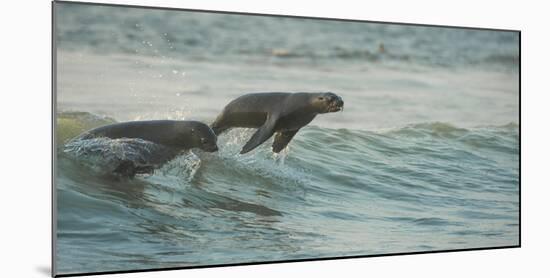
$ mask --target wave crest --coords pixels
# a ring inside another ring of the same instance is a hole
[[[117,123],[115,122],[117,121],[110,117],[97,115],[88,112],[68,111],[63,112],[58,112],[56,116],[57,121],[56,134],[57,145],[60,146],[82,133],[93,128],[109,124]]]

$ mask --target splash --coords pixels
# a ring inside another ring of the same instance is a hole
[[[272,158],[277,164],[281,166],[285,164],[285,161],[290,152],[290,147],[288,144],[285,148],[278,153],[272,153]]]
[[[184,182],[191,182],[197,173],[201,166],[202,162],[199,156],[192,152],[193,151],[189,151],[181,154],[172,160],[163,165],[160,169],[157,170],[155,174],[159,174],[163,176],[170,176],[180,178],[182,178]]]
[[[178,154],[171,149],[142,139],[131,139],[127,138],[113,139],[101,137],[102,138],[82,139],[75,139],[68,142],[63,149],[64,153],[79,163],[101,174],[111,174],[123,163],[129,162],[138,167],[142,166],[144,167],[157,164]]]

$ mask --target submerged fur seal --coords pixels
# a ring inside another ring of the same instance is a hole
[[[341,111],[344,105],[342,98],[331,92],[319,93],[288,93],[275,92],[271,93],[253,93],[244,95],[237,98],[232,101],[224,108],[222,112],[211,125],[211,127],[217,136],[230,128],[236,127],[251,128],[259,128],[242,149],[240,153],[244,154],[254,149],[275,134],[275,138],[272,147],[273,152],[277,153],[284,149],[299,129],[308,124],[314,119],[317,114]]]
[[[137,173],[149,173],[153,171],[154,167],[162,164],[174,158],[180,151],[198,148],[208,152],[214,152],[218,150],[217,143],[217,137],[213,130],[205,124],[197,121],[151,120],[153,121],[138,121],[118,123],[99,127],[85,132],[76,138],[76,140],[83,140],[104,137],[112,139],[120,139],[124,138],[133,139],[140,139],[158,144],[164,146],[163,150],[152,154],[148,154],[149,160],[151,160],[139,165],[134,161],[126,160],[122,160],[119,166],[113,172],[127,176],[133,176]]]

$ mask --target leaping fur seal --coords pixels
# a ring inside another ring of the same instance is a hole
[[[314,119],[317,114],[336,112],[342,110],[344,105],[342,98],[331,92],[319,93],[291,93],[274,92],[270,93],[253,93],[244,95],[237,98],[232,101],[224,108],[222,112],[211,125],[211,127],[216,135],[219,135],[228,129],[233,127],[252,128],[259,128],[242,149],[240,153],[244,154],[254,149],[275,134],[275,138],[272,147],[272,151],[277,153],[284,149],[300,128],[308,124]]]
[[[184,150],[198,148],[208,152],[214,152],[218,150],[217,143],[217,136],[209,126],[201,122],[195,121],[151,120],[153,121],[137,121],[118,123],[99,127],[85,132],[72,140],[83,140],[104,137],[112,139],[119,139],[123,138],[134,139],[140,139],[155,143],[167,147],[163,150],[148,156],[151,159],[144,164],[137,165],[134,161],[123,160],[113,172],[119,174],[132,177],[137,173],[150,173],[156,167],[172,159],[179,153]]]

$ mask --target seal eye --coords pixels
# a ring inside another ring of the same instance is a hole
[[[318,100],[324,100],[324,97],[318,97]]]
[[[204,138],[200,138],[201,143],[204,144],[208,141]]]

